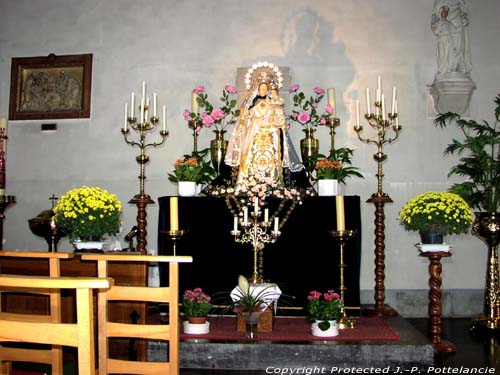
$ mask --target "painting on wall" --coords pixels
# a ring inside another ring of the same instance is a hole
[[[51,54],[46,57],[32,57],[12,58],[9,115],[10,120],[61,119],[66,118],[90,118],[92,66],[92,54],[58,56]]]

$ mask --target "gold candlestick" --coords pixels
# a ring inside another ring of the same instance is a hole
[[[198,119],[193,119],[195,120],[191,120],[187,123],[189,124],[189,128],[193,130],[193,143],[194,141],[193,148],[193,153],[197,153],[198,151],[198,143],[197,145],[198,138],[198,133],[197,128],[201,126],[201,121]]]
[[[177,242],[180,241],[183,236],[189,232],[189,230],[171,230],[167,231],[161,231],[161,233],[167,235],[167,236],[172,242],[173,257],[177,255]]]
[[[330,118],[329,118],[326,124],[326,126],[331,130],[329,131],[330,137],[330,155],[334,154],[335,152],[335,133],[336,135],[335,128],[339,126],[340,126],[340,119],[338,118],[332,117]]]
[[[339,243],[340,253],[339,267],[340,273],[340,285],[339,287],[342,307],[341,308],[341,317],[338,323],[339,329],[349,329],[355,327],[355,321],[348,318],[345,309],[345,292],[347,289],[345,285],[344,278],[344,270],[347,266],[344,262],[344,246],[346,242],[353,238],[356,233],[356,230],[329,230],[328,233]]]

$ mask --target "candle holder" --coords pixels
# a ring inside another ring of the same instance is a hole
[[[378,315],[393,316],[398,314],[394,309],[385,307],[385,288],[384,284],[385,276],[385,221],[384,204],[393,202],[391,198],[384,192],[382,183],[384,174],[383,175],[382,163],[387,159],[387,155],[383,151],[383,145],[392,143],[396,141],[402,128],[398,122],[398,113],[389,113],[387,121],[382,113],[384,109],[381,101],[375,101],[376,114],[365,114],[366,119],[371,128],[375,130],[378,137],[377,139],[364,138],[361,134],[364,128],[358,124],[354,128],[360,141],[370,144],[374,144],[377,148],[374,158],[378,164],[377,177],[377,192],[373,194],[366,202],[375,204],[375,304],[374,309],[366,309],[365,313],[369,315]],[[388,137],[388,133],[391,129],[393,133],[393,137]]]
[[[356,230],[329,230],[328,233],[339,243],[340,255],[339,267],[340,273],[340,285],[339,287],[342,307],[341,308],[341,317],[338,323],[339,329],[349,329],[354,328],[356,324],[354,320],[348,318],[345,309],[345,299],[344,299],[346,288],[344,280],[344,271],[347,266],[344,262],[344,249],[345,243],[353,238],[356,234]]]
[[[330,155],[334,154],[335,152],[335,133],[336,135],[335,128],[339,126],[340,126],[340,119],[335,117],[330,117],[327,121],[326,126],[331,130],[329,131],[330,137]]]
[[[193,153],[197,153],[198,151],[198,133],[197,128],[201,126],[201,121],[198,119],[193,119],[195,120],[190,120],[188,123],[189,128],[193,130]]]
[[[125,141],[129,145],[139,147],[141,153],[135,158],[140,166],[140,174],[138,177],[140,181],[140,186],[139,193],[132,198],[128,203],[136,204],[138,208],[137,221],[138,230],[137,245],[137,251],[143,253],[147,252],[147,234],[146,205],[155,203],[149,195],[145,194],[145,164],[151,159],[145,154],[146,149],[152,147],[154,148],[163,145],[169,133],[165,128],[165,124],[163,124],[163,129],[159,132],[161,139],[157,142],[146,142],[147,135],[154,132],[159,123],[159,117],[154,115],[148,119],[147,113],[150,107],[146,104],[144,108],[140,108],[141,118],[139,121],[132,113],[126,120],[127,125],[121,131]],[[129,127],[139,135],[136,141],[130,139],[131,134]]]
[[[189,232],[189,230],[170,230],[168,231],[163,231],[160,233],[167,235],[168,239],[173,242],[172,243],[173,256],[177,256],[177,242],[181,240],[181,238]]]
[[[281,232],[275,228],[270,231],[272,221],[259,221],[263,210],[258,210],[250,214],[252,220],[245,221],[245,215],[238,221],[243,230],[232,230],[231,232],[236,243],[250,243],[253,248],[253,274],[249,280],[254,284],[267,282],[263,276],[263,250],[266,243],[274,243],[281,234]]]

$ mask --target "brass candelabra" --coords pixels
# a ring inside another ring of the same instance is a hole
[[[190,120],[188,123],[190,129],[192,129],[193,133],[193,153],[197,153],[198,151],[198,129],[201,125],[201,121],[198,119],[193,119],[195,120]]]
[[[326,126],[331,130],[329,131],[330,137],[330,155],[335,153],[335,133],[336,135],[335,128],[336,128],[341,125],[340,124],[340,119],[335,117],[330,117],[332,118],[329,118],[326,124]]]
[[[132,93],[131,102],[130,115],[127,110],[129,104],[125,103],[125,119],[124,126],[121,131],[123,135],[125,142],[133,147],[139,147],[141,153],[135,158],[140,166],[140,174],[138,177],[140,181],[140,186],[139,193],[132,198],[128,203],[136,204],[138,208],[137,221],[138,230],[137,251],[145,254],[147,243],[147,236],[146,205],[155,203],[150,196],[145,193],[145,166],[150,160],[146,153],[146,149],[152,147],[154,148],[163,145],[169,133],[166,129],[166,107],[163,105],[163,129],[159,132],[161,139],[157,142],[146,142],[147,135],[153,133],[156,129],[160,122],[157,112],[157,98],[155,93],[153,97],[153,114],[150,118],[148,114],[150,109],[149,98],[146,99],[145,88],[145,82],[143,82],[142,96],[139,108],[140,118],[135,117],[134,112],[134,93]],[[134,140],[130,139],[131,133],[130,128],[138,134],[138,139]]]
[[[266,282],[263,276],[263,258],[262,253],[266,243],[274,243],[281,234],[278,225],[278,218],[275,216],[273,230],[270,230],[272,223],[268,218],[268,214],[264,213],[264,218],[261,222],[262,210],[258,208],[256,203],[255,209],[250,215],[251,219],[249,220],[247,211],[248,207],[243,207],[243,213],[242,218],[235,217],[235,224],[231,233],[234,237],[235,242],[240,243],[251,243],[253,250],[253,273],[250,279],[253,284]],[[238,224],[241,226],[242,230],[238,230]]]
[[[375,113],[371,113],[370,106],[369,89],[366,90],[367,113],[364,115],[370,127],[376,131],[377,138],[373,139],[362,137],[363,128],[360,124],[359,117],[359,101],[356,101],[356,124],[354,128],[360,141],[370,144],[374,144],[377,148],[377,152],[373,156],[378,165],[377,174],[377,191],[366,201],[375,205],[375,289],[375,305],[373,309],[366,309],[365,312],[369,315],[378,315],[393,316],[397,314],[395,310],[385,307],[385,288],[384,284],[385,276],[385,219],[384,204],[393,202],[389,195],[383,192],[383,162],[387,159],[387,155],[383,151],[384,145],[392,143],[396,141],[402,128],[399,124],[396,96],[396,87],[393,88],[392,97],[392,110],[386,117],[384,96],[381,92],[381,80],[379,75],[377,93],[375,104]],[[389,136],[391,130],[393,134]]]
[[[339,243],[340,257],[339,263],[340,277],[340,284],[339,288],[341,299],[341,317],[338,322],[339,329],[349,329],[355,327],[355,321],[348,318],[345,309],[345,292],[347,289],[345,285],[344,276],[344,271],[347,266],[344,262],[344,247],[347,241],[351,240],[356,234],[356,230],[328,230],[329,234]]]

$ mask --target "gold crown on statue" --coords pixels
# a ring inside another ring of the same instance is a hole
[[[247,90],[251,88],[253,84],[258,83],[266,83],[272,88],[281,88],[283,81],[282,74],[278,67],[271,63],[265,61],[254,64],[249,68],[245,76],[245,82]]]

